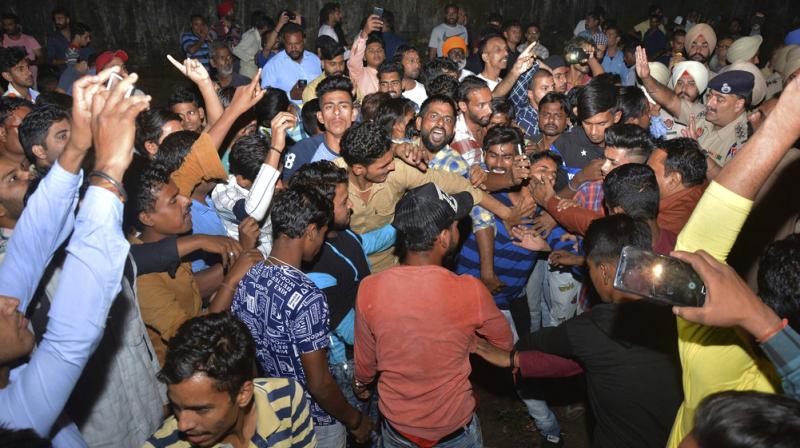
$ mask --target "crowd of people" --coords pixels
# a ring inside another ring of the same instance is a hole
[[[570,445],[543,391],[556,378],[576,377],[592,425],[590,445],[596,447],[790,447],[800,440],[800,212],[791,197],[800,187],[800,28],[787,33],[776,49],[762,48],[765,14],[712,26],[695,11],[669,20],[660,5],[632,29],[624,29],[601,9],[589,12],[562,49],[543,46],[541,26],[491,14],[473,35],[465,8],[449,3],[423,49],[396,27],[393,12],[376,6],[347,31],[342,4],[326,3],[315,24],[295,11],[253,11],[248,24],[237,24],[234,0],[216,5],[216,22],[194,13],[176,40],[184,54],[163,54],[164,70],[178,70],[185,79],[158,97],[139,88],[125,49],[94,50],[91,28],[59,7],[44,43],[22,32],[26,17],[3,13],[0,77],[0,445],[27,447],[346,447],[481,447],[484,440],[470,377],[473,362],[489,362],[497,378],[514,373],[514,389],[536,427],[542,448]],[[703,306],[670,306],[656,292],[643,295],[619,285],[623,248],[679,259],[703,280]]]

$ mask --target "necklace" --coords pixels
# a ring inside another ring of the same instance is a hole
[[[283,265],[284,265],[304,275],[305,275],[302,271],[288,263],[278,258],[271,255],[268,258],[276,261]],[[275,262],[271,264],[275,265]]]

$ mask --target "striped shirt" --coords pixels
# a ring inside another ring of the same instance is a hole
[[[513,244],[513,240],[507,232],[505,226],[500,225],[496,227],[494,242],[494,265],[495,273],[499,279],[508,286],[493,296],[497,307],[502,310],[507,310],[511,301],[519,297],[525,293],[525,286],[535,263],[537,259],[536,253]],[[461,250],[456,268],[456,274],[468,274],[480,279],[480,259],[475,234],[471,233]],[[512,204],[506,192],[492,194],[496,199],[510,208]]]
[[[250,447],[269,447],[274,448],[297,447],[315,447],[317,443],[310,415],[309,404],[299,383],[292,379],[284,378],[256,378],[254,382],[254,398],[257,415],[256,430],[250,441]],[[144,448],[180,448],[193,446],[190,442],[182,438],[176,417],[171,415],[144,445]],[[217,444],[213,447],[222,447],[229,445]]]
[[[458,174],[468,179],[470,178],[470,166],[461,154],[450,146],[447,146],[436,153],[434,157],[428,162],[428,168]],[[494,226],[494,215],[485,209],[477,205],[471,210],[470,214],[473,224],[473,233],[483,229]]]
[[[210,59],[210,50],[208,42],[206,42],[194,53],[189,53],[188,50],[189,47],[196,44],[199,40],[198,36],[191,32],[186,32],[181,35],[181,47],[187,58],[192,58],[197,60],[201,63],[208,69],[210,68],[209,57]]]

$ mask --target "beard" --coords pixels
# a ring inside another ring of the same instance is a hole
[[[452,140],[454,135],[446,135],[445,129],[436,127],[428,131],[424,129],[420,131],[420,138],[423,145],[428,151],[432,153],[436,153],[449,144]],[[441,132],[445,132],[445,137],[441,144],[436,144],[430,140],[430,136],[433,130],[441,130]]]
[[[229,66],[225,67],[222,67],[217,69],[218,74],[225,77],[232,75],[233,71],[233,66]]]

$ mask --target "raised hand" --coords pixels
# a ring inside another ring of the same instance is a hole
[[[530,228],[520,227],[518,226],[511,229],[512,236],[517,240],[512,242],[515,245],[531,251],[550,251],[551,249],[547,242],[534,230]]]
[[[648,79],[650,76],[650,69],[648,63],[647,55],[645,50],[642,46],[637,46],[636,51],[636,59],[635,68],[637,76],[642,80]]]
[[[515,185],[519,185],[525,180],[530,178],[530,161],[526,156],[522,155],[516,155],[511,169],[512,183]]]
[[[266,91],[260,87],[261,75],[261,69],[259,69],[249,84],[242,86],[236,88],[234,95],[228,108],[240,115],[255,106],[258,102],[265,95]]]
[[[280,151],[284,151],[286,144],[286,137],[287,131],[293,128],[297,123],[297,118],[294,114],[287,112],[279,112],[271,121],[270,125],[271,131],[271,146]]]
[[[205,81],[210,81],[210,76],[203,64],[196,59],[186,58],[182,63],[177,61],[173,56],[167,54],[167,58],[173,66],[196,84],[199,84]]]
[[[370,34],[372,32],[377,31],[381,31],[383,27],[383,20],[379,16],[375,15],[370,15],[367,20],[362,31],[365,36]]]
[[[393,143],[392,147],[395,156],[399,158],[409,165],[418,168],[421,172],[426,172],[428,167],[427,164],[428,161],[426,155],[429,152],[423,148],[418,144],[407,142],[401,143]]]
[[[250,216],[241,221],[238,227],[239,242],[243,250],[254,249],[259,241],[260,229],[256,220]]]

